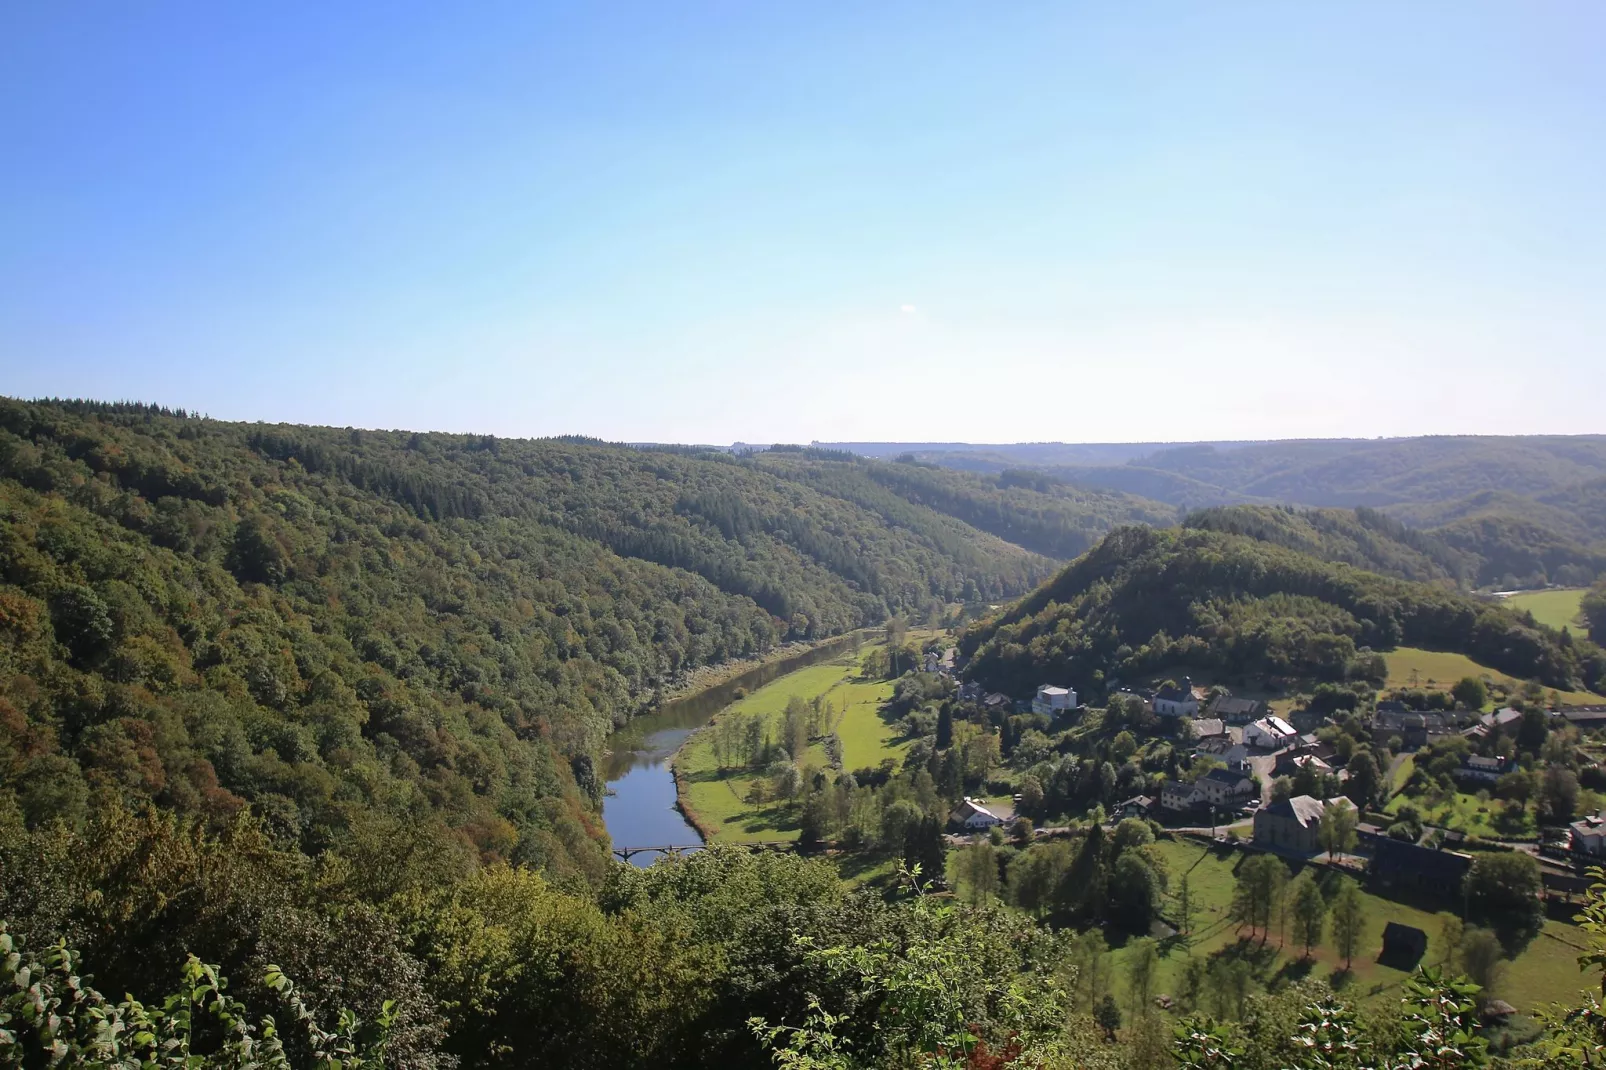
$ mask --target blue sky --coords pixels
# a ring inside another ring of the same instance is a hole
[[[15,0],[0,11],[0,394],[137,397],[233,418],[534,435],[579,432],[626,440],[1137,440],[1484,432],[1606,432],[1606,7],[1598,3],[862,4],[69,4]]]

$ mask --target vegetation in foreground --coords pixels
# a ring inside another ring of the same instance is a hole
[[[1330,943],[1345,970],[1282,970],[1267,986],[1235,957],[1186,946],[1188,932],[1214,923],[1185,909],[1182,941],[1133,938],[1118,954],[1104,950],[1100,930],[1048,929],[1021,912],[916,892],[917,871],[894,898],[849,891],[824,862],[720,847],[642,869],[617,865],[599,891],[561,890],[534,873],[499,865],[449,881],[375,885],[339,867],[300,877],[275,867],[245,826],[218,841],[158,818],[128,815],[87,843],[60,829],[46,836],[0,825],[0,907],[12,920],[4,937],[14,978],[0,1003],[0,1064],[26,1066],[50,1052],[152,1054],[190,1066],[507,1066],[654,1067],[775,1064],[801,1068],[1024,1067],[1132,1070],[1229,1065],[1246,1069],[1599,1065],[1606,1036],[1593,998],[1516,1021],[1498,1013],[1486,989],[1430,966],[1387,993],[1366,989],[1346,968],[1376,949],[1375,921],[1343,877],[1330,898],[1305,873],[1288,880],[1275,857],[1254,855],[1234,879],[1228,913],[1245,949],[1282,943],[1291,962],[1312,963],[1309,947]],[[294,966],[253,968],[250,918],[279,918],[258,940],[286,940],[294,919],[343,925],[334,943],[303,950]],[[1584,912],[1578,957],[1597,985],[1606,955],[1606,886],[1598,886]],[[1459,939],[1456,969],[1485,970],[1485,949],[1471,929]],[[95,993],[125,979],[151,1002],[112,1005]],[[66,947],[80,947],[92,979],[81,982]],[[201,865],[182,865],[183,846],[202,849]],[[266,1018],[287,1010],[294,1027],[281,1031]],[[1158,966],[1165,954],[1183,963],[1166,978]]]

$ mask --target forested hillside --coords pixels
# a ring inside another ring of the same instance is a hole
[[[742,458],[712,451],[626,448],[579,440],[511,441],[484,437],[229,424],[137,406],[0,401],[0,784],[15,791],[30,822],[60,816],[78,824],[103,795],[202,816],[216,825],[249,808],[280,841],[316,853],[377,811],[441,827],[472,856],[518,860],[557,874],[596,874],[603,863],[593,761],[609,731],[699,667],[878,622],[893,613],[923,615],[952,600],[1012,598],[1048,576],[1053,563],[959,517],[1068,557],[1112,524],[1151,515],[1125,498],[1039,490],[950,473],[785,452]]]
[[[1142,449],[1107,446],[1101,456],[1085,447],[1043,445],[956,447],[951,445],[914,451],[917,458],[978,471],[1025,466],[1048,471],[1072,482],[1117,489],[1185,506],[1253,501],[1321,506],[1402,506],[1453,502],[1496,491],[1527,497],[1577,493],[1577,488],[1606,477],[1606,436],[1441,436],[1371,440],[1297,440],[1249,443],[1219,442]]]
[[[1606,654],[1498,606],[1456,593],[1446,586],[1402,581],[1325,560],[1250,535],[1191,529],[1122,528],[997,619],[972,628],[962,639],[962,649],[975,656],[968,672],[988,686],[1023,695],[1039,682],[1069,683],[1097,695],[1109,678],[1134,679],[1161,672],[1197,671],[1233,681],[1340,681],[1353,678],[1381,681],[1383,660],[1370,653],[1405,645],[1459,652],[1519,679],[1537,679],[1549,687],[1606,687]],[[1292,526],[1274,530],[1281,539]]]
[[[1038,553],[1063,560],[1081,555],[1109,529],[1124,523],[1148,523],[1163,526],[1176,522],[1176,510],[1161,504],[1128,494],[1075,487],[1047,474],[1031,470],[1011,469],[994,474],[966,473],[912,460],[887,463],[812,450],[792,453],[778,447],[758,457],[763,467],[807,484],[831,496],[853,501],[888,517],[897,517],[915,507],[925,507]]]
[[[1184,527],[1245,536],[1334,562],[1345,563],[1380,574],[1414,581],[1449,583],[1455,585],[1475,583],[1480,562],[1474,555],[1458,550],[1437,536],[1416,530],[1375,510],[1303,509],[1290,506],[1220,506],[1192,512],[1183,520]]]
[[[1549,526],[1514,512],[1500,511],[1465,517],[1434,528],[1415,529],[1384,513],[1364,507],[1352,510],[1257,506],[1222,506],[1198,511],[1185,518],[1185,526],[1249,536],[1333,561],[1408,580],[1449,582],[1469,590],[1484,587],[1537,587],[1552,583],[1581,586],[1606,573],[1606,549],[1594,549],[1571,542]]]
[[[1439,569],[1466,587],[1519,588],[1587,584],[1606,573],[1606,436],[1450,436],[1383,440],[1324,440],[1248,443],[1205,443],[1164,448],[1106,447],[1103,457],[1090,448],[1043,445],[963,447],[949,445],[913,451],[912,458],[954,469],[994,475],[1015,467],[1077,487],[1141,496],[1144,500],[1196,511],[1224,505],[1296,505],[1320,509],[1375,509],[1424,532],[1437,547],[1434,565],[1423,573],[1421,561],[1407,567],[1395,549],[1383,571],[1412,578],[1435,578]],[[1371,567],[1364,552],[1349,544],[1335,558]],[[1383,531],[1376,513],[1361,521],[1362,527]],[[1335,513],[1321,524],[1354,527]],[[1289,545],[1310,539],[1308,530]],[[1338,539],[1353,544],[1354,531]]]

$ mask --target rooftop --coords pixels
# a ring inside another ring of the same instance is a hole
[[[1319,823],[1326,806],[1323,801],[1304,795],[1273,802],[1269,807],[1262,808],[1261,813],[1293,820],[1302,827],[1309,827],[1313,824]]]

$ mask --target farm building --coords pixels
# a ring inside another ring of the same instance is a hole
[[[966,797],[951,817],[955,823],[968,830],[982,830],[1003,824],[1003,819],[995,814],[981,803]]]

